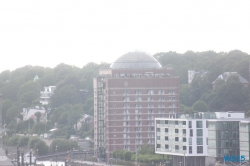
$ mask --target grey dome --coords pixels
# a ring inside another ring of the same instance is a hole
[[[153,57],[143,52],[130,52],[128,53],[123,55],[119,57],[116,61],[111,64],[110,68],[114,69],[117,68],[160,68],[162,67],[160,63]]]

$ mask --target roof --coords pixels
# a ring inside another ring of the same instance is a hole
[[[139,52],[135,51],[137,52],[130,52],[121,56],[115,61],[111,64],[110,68],[114,69],[115,68],[160,68],[162,67],[160,63],[153,57],[143,52]]]
[[[230,76],[235,75],[239,77],[239,81],[244,84],[248,84],[249,83],[246,79],[241,76],[236,72],[224,72],[224,73],[218,76],[215,81],[212,82],[213,85],[217,80],[221,79],[220,80],[228,81],[227,80]]]

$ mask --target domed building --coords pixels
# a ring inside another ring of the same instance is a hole
[[[179,77],[175,75],[172,68],[163,68],[159,62],[153,57],[143,52],[130,52],[121,56],[111,64],[110,68],[106,69],[100,69],[98,76],[94,78],[93,84],[94,92],[94,147],[96,150],[96,157],[100,160],[107,160],[112,157],[112,153],[116,150],[126,150],[135,152],[141,148],[143,144],[154,146],[155,138],[155,118],[162,117],[172,117],[179,112]]]

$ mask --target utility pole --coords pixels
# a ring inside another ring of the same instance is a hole
[[[2,94],[0,94],[0,130],[1,144],[1,148],[3,148],[3,134],[4,130],[3,132],[2,118]]]

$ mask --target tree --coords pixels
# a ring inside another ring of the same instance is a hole
[[[20,147],[22,147],[28,145],[29,139],[29,137],[24,136],[19,138],[17,146]]]
[[[44,141],[40,140],[37,142],[36,141],[35,147],[36,148],[34,148],[37,154],[37,155],[41,156],[39,155],[44,155],[48,154],[49,148]]]
[[[192,107],[194,111],[199,112],[208,112],[209,110],[208,106],[204,101],[200,101],[200,100],[196,102],[195,102]]]
[[[21,86],[19,91],[18,93],[18,97],[20,100],[20,97],[24,94],[28,92],[32,92],[36,95],[35,96],[39,97],[40,93],[39,95],[39,88],[40,90],[39,85],[38,83],[33,81],[30,81]]]
[[[57,140],[52,140],[54,141],[50,144],[49,151],[51,153],[55,153],[57,149],[57,152],[63,152],[72,150],[73,148],[78,149],[78,145],[72,141],[71,140],[61,139],[55,139]]]
[[[38,122],[34,124],[32,129],[32,133],[36,134],[40,134],[39,135],[45,132],[45,124],[41,122]]]
[[[81,118],[84,113],[82,105],[78,104],[76,105],[75,105],[71,108],[69,113],[68,114],[68,122],[73,126],[75,123],[76,125],[76,129],[77,127],[77,123],[80,118]]]
[[[20,111],[21,109],[17,106],[13,106],[7,110],[6,117],[10,119],[10,120],[14,120],[16,118],[20,115]]]
[[[39,121],[40,123],[41,113],[41,112],[36,112],[35,115],[38,123]]]
[[[39,137],[31,137],[29,140],[28,145],[30,149],[34,149],[36,145],[37,142],[42,141]]]
[[[71,84],[69,85],[63,86],[62,88],[58,89],[55,90],[55,94],[51,97],[51,106],[54,107],[59,107],[64,104],[66,103],[74,105],[80,102],[79,90],[74,86],[76,85]]]

